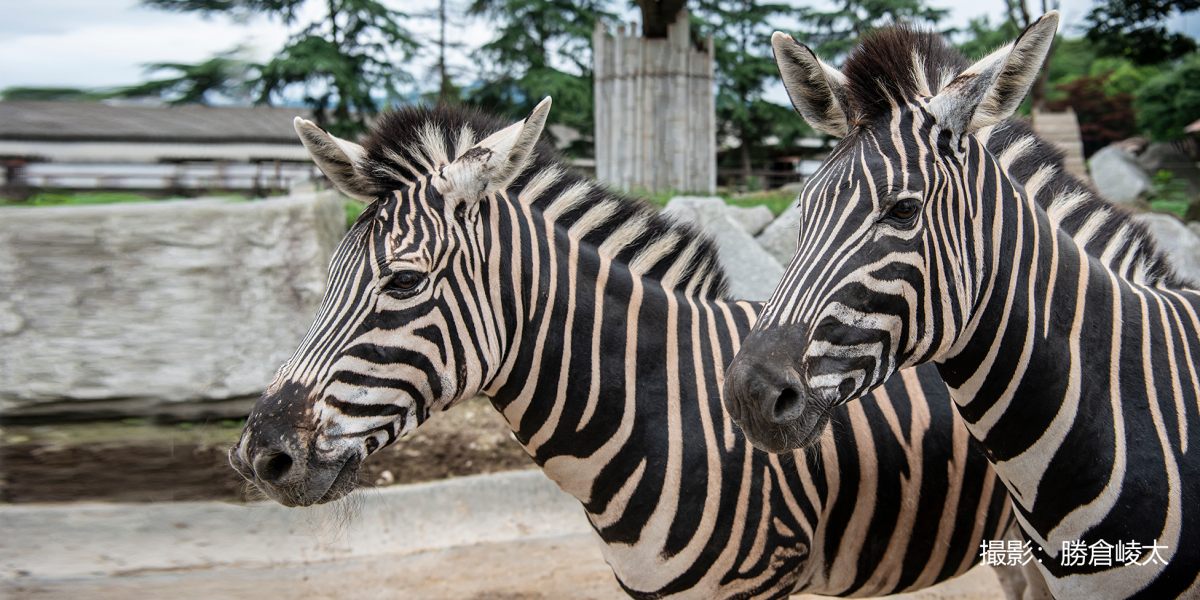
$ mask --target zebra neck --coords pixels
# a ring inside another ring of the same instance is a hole
[[[1200,442],[1188,430],[1188,423],[1200,423],[1200,321],[1200,297],[1194,292],[1143,287],[1118,278],[1102,261],[1087,254],[1070,235],[1054,227],[1041,208],[1028,202],[1005,202],[1003,237],[994,247],[1002,255],[990,263],[1003,265],[992,276],[980,309],[966,329],[968,341],[956,355],[938,364],[971,434],[981,442],[1016,502],[1020,519],[1039,545],[1054,552],[1065,541],[1118,540],[1128,530],[1161,532],[1160,540],[1180,540],[1180,516],[1189,495],[1194,503],[1200,491],[1200,466],[1184,457],[1189,446]]]
[[[594,490],[591,486],[602,468],[614,469],[631,477],[644,462],[663,466],[682,459],[684,451],[704,453],[703,443],[684,448],[683,437],[701,440],[709,435],[731,446],[738,437],[719,400],[724,369],[753,323],[760,305],[699,299],[663,287],[657,280],[635,276],[625,264],[600,255],[595,249],[568,239],[557,239],[558,251],[526,278],[526,298],[542,297],[543,302],[528,310],[500,375],[487,391],[530,456],[564,489],[588,505],[599,493],[606,501],[618,490]]]

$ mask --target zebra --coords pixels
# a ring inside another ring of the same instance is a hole
[[[979,544],[1002,539],[1011,519],[1010,502],[982,453],[972,447],[934,370],[905,371],[864,403],[839,411],[819,450],[778,456],[753,449],[729,420],[719,396],[723,369],[756,318],[762,304],[723,299],[725,284],[713,244],[688,226],[670,223],[642,202],[609,192],[564,168],[547,144],[536,145],[549,106],[548,98],[526,120],[506,128],[486,115],[450,108],[406,108],[382,117],[361,146],[328,135],[304,120],[296,127],[318,166],[348,195],[370,203],[334,252],[325,298],[311,330],[254,408],[230,457],[231,465],[269,497],[288,506],[336,501],[354,489],[357,467],[368,455],[411,431],[433,415],[481,392],[487,395],[529,455],[559,487],[580,500],[619,582],[632,597],[779,598],[794,592],[866,596],[918,589],[960,575],[979,561]]]
[[[1089,187],[1049,166],[1016,174],[1008,167],[1037,141],[1025,138],[994,143],[1036,77],[1057,28],[1057,13],[1047,13],[1012,43],[966,68],[938,36],[902,27],[880,32],[856,49],[838,72],[784,34],[776,32],[772,43],[789,93],[799,113],[817,129],[845,136],[802,192],[798,252],[727,372],[723,394],[730,414],[753,444],[778,452],[814,443],[833,409],[875,388],[897,370],[934,362],[973,438],[981,444],[1013,498],[1017,521],[1056,597],[1159,598],[1200,595],[1200,463],[1195,452],[1200,390],[1199,294],[1170,270],[1144,231],[1122,211],[1102,203]],[[1123,543],[1133,560],[1104,560],[1103,548]]]

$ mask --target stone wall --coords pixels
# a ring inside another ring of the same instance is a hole
[[[324,291],[328,261],[345,228],[341,197],[332,192],[313,192],[254,202],[209,199],[131,204],[0,209],[0,419],[142,416],[193,418],[243,415],[308,329]]]

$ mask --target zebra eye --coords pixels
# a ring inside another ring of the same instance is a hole
[[[888,211],[888,216],[896,220],[904,222],[911,221],[918,213],[920,208],[920,204],[916,199],[907,198],[899,201]]]
[[[383,291],[391,293],[396,296],[407,297],[419,290],[420,286],[426,278],[425,274],[414,271],[401,271],[394,274],[383,286]]]

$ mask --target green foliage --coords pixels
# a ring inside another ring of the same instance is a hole
[[[1200,118],[1200,52],[1188,57],[1177,67],[1153,77],[1142,86],[1135,102],[1135,107],[1138,111],[1138,125],[1156,141],[1169,141],[1183,137],[1185,127]]]
[[[168,99],[171,104],[210,103],[214,94],[230,98],[246,98],[255,65],[239,56],[245,51],[239,48],[215,56],[199,64],[169,63],[155,63],[148,66],[148,72],[153,73],[170,69],[178,73],[177,77],[155,80],[121,90],[120,95],[125,97],[148,96],[158,96]]]
[[[347,228],[351,227],[368,205],[363,202],[346,197],[343,197],[343,205],[346,224]]]
[[[1088,27],[1085,37],[1095,45],[1099,56],[1125,57],[1137,65],[1151,65],[1179,58],[1197,49],[1196,41],[1185,35],[1167,31],[1166,22],[1172,15],[1200,9],[1200,0],[1101,0],[1085,19]]]
[[[1103,57],[1095,59],[1091,66],[1089,75],[1096,77],[1103,75],[1108,76],[1104,87],[1105,93],[1111,96],[1123,93],[1131,95],[1135,95],[1146,82],[1163,72],[1163,68],[1156,65],[1139,66],[1125,58],[1109,57]]]
[[[591,38],[597,19],[616,19],[610,10],[611,0],[474,0],[467,11],[471,14],[484,17],[496,24],[497,38],[481,47],[476,55],[487,67],[480,86],[468,92],[468,100],[488,110],[504,114],[514,119],[524,118],[546,95],[554,97],[554,108],[548,118],[548,123],[560,123],[577,129],[586,137],[593,131],[593,103]]]
[[[377,112],[381,104],[372,93],[378,90],[386,96],[383,101],[397,97],[396,85],[411,78],[400,66],[416,51],[418,44],[400,22],[404,14],[390,9],[378,0],[325,0],[322,16],[302,27],[271,60],[262,65],[253,65],[258,74],[247,82],[258,103],[269,103],[285,97],[291,90],[300,90],[318,125],[339,136],[351,137],[365,129],[364,118]],[[297,23],[305,0],[142,0],[146,6],[179,12],[199,12],[206,15],[222,14],[236,20],[259,14],[290,24]],[[181,90],[197,90],[201,99],[209,90],[220,90],[229,80],[221,63],[212,61],[198,65],[168,65],[182,73],[163,89],[177,93]]]
[[[1134,112],[1131,107],[1132,95],[1125,93],[1107,94],[1108,72],[1097,76],[1087,76],[1077,77],[1069,83],[1057,86],[1058,90],[1066,94],[1065,98],[1047,102],[1046,107],[1051,111],[1065,111],[1068,107],[1072,108],[1078,118],[1085,157],[1089,157],[1097,151],[1113,142],[1128,138],[1136,133]]]
[[[1058,86],[1068,83],[1078,77],[1090,74],[1092,66],[1096,59],[1096,52],[1092,43],[1082,38],[1070,39],[1057,36],[1054,54],[1050,61],[1047,81],[1049,90],[1053,90]],[[1063,96],[1049,92],[1046,99],[1050,99]]]
[[[749,170],[751,158],[767,137],[776,133],[777,126],[782,123],[800,121],[790,107],[782,107],[762,99],[766,84],[777,79],[778,74],[770,44],[770,37],[776,26],[771,22],[773,18],[794,12],[789,5],[760,3],[756,0],[700,0],[693,14],[693,27],[699,31],[698,37],[713,36],[713,51],[717,92],[715,104],[719,138],[734,137],[741,142],[739,150],[741,168]],[[782,133],[795,137],[793,129]]]
[[[4,100],[27,101],[96,101],[111,97],[111,93],[100,91],[61,87],[10,87],[0,90],[0,99]]]
[[[996,27],[992,27],[989,16],[985,15],[983,17],[970,20],[965,32],[967,36],[965,41],[957,46],[960,51],[972,61],[979,60],[993,51],[1015,39],[1021,33],[1021,28],[1011,20],[1005,20]]]
[[[840,7],[832,11],[820,11],[808,6],[798,9],[798,15],[808,28],[808,33],[801,33],[796,39],[814,48],[821,57],[827,61],[843,57],[852,48],[858,44],[862,36],[877,28],[893,23],[904,22],[934,26],[948,15],[949,10],[930,7],[922,0],[839,0]]]

